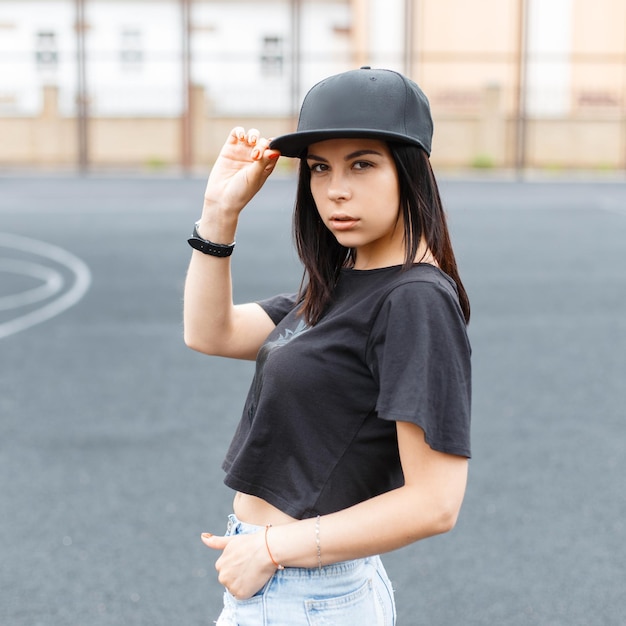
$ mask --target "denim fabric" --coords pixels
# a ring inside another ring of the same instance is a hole
[[[379,556],[343,562],[319,568],[288,568],[276,572],[264,587],[252,598],[242,601],[237,600],[225,590],[224,608],[216,624],[222,626],[394,626],[396,621],[395,606],[392,587]],[[258,532],[264,528],[240,522],[235,516],[230,515],[226,535],[244,534]]]

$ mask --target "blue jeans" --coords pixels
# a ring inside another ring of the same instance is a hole
[[[379,556],[343,562],[318,568],[288,568],[276,572],[266,585],[250,599],[239,601],[226,591],[224,595],[224,608],[215,626],[394,626],[396,619],[395,606],[392,587]],[[226,535],[255,533],[261,531],[262,527],[241,522],[234,515],[230,515]]]

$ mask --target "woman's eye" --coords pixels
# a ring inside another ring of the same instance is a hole
[[[358,161],[354,163],[353,167],[358,170],[362,170],[371,167],[371,163],[364,161]]]
[[[317,173],[325,171],[327,166],[325,164],[321,163],[315,163],[310,165],[310,170]]]

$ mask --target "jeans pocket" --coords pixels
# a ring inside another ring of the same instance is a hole
[[[265,622],[265,604],[263,595],[258,595],[246,600],[237,600],[227,592],[225,592],[224,599],[224,607],[216,623],[216,626],[264,626]]]
[[[237,622],[235,612],[232,606],[225,605],[216,622],[215,621],[216,626],[237,626]]]
[[[394,595],[392,585],[383,568],[382,567],[376,571],[376,578],[375,591],[378,602],[379,614],[379,624],[386,626],[393,626],[396,622],[396,613]]]
[[[352,626],[357,624],[361,626],[372,625],[372,620],[379,612],[374,595],[372,580],[366,580],[356,591],[343,595],[324,598],[307,600],[305,604],[307,617],[310,626]]]
[[[266,622],[265,613],[265,595],[273,579],[270,579],[264,586],[251,597],[245,600],[238,600],[226,590],[224,593],[224,608],[217,622],[217,626],[259,626],[264,626]]]

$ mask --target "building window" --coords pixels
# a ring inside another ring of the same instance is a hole
[[[121,34],[121,47],[120,58],[123,69],[127,69],[136,70],[142,66],[144,58],[142,40],[142,35],[140,31],[136,29],[124,29]]]
[[[39,68],[53,68],[57,66],[58,62],[58,53],[56,36],[54,32],[46,31],[37,32],[36,51],[36,63]]]
[[[261,71],[263,76],[281,76],[283,72],[283,41],[281,37],[275,36],[265,36],[263,40],[261,58]]]

